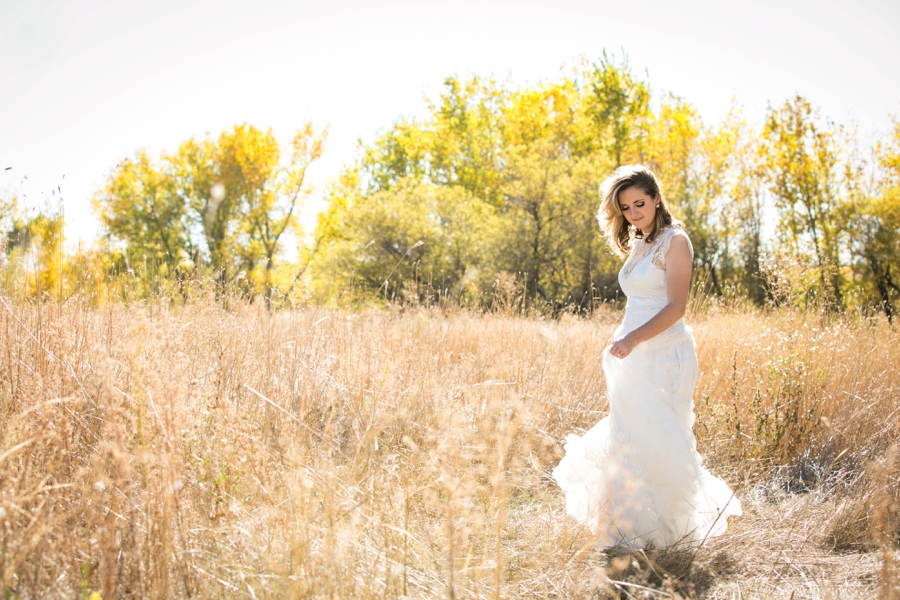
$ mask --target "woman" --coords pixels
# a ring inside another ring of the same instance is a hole
[[[741,514],[740,504],[727,485],[703,467],[692,431],[694,421],[692,395],[698,371],[693,335],[683,320],[688,297],[693,252],[688,236],[669,212],[655,176],[646,166],[621,166],[601,186],[602,201],[597,218],[614,251],[627,258],[619,274],[619,282],[628,299],[624,320],[616,331],[614,343],[602,353],[611,413],[583,436],[568,435],[565,446],[566,454],[552,474],[566,494],[567,512],[596,532],[599,546],[637,548],[652,545],[662,547],[696,543],[725,532],[728,516]]]

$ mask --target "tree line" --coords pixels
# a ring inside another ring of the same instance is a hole
[[[584,62],[549,82],[515,88],[478,76],[447,78],[422,119],[400,118],[359,151],[325,190],[326,207],[313,231],[303,232],[298,219],[300,205],[312,194],[304,179],[308,166],[321,156],[328,131],[308,122],[283,150],[274,135],[244,124],[215,136],[185,141],[174,153],[152,157],[140,151],[114,168],[92,201],[106,231],[96,247],[65,258],[53,247],[61,241],[60,215],[44,214],[24,220],[6,198],[4,285],[63,296],[88,287],[97,295],[143,297],[167,289],[186,295],[200,282],[270,302],[447,303],[484,307],[509,298],[540,309],[585,308],[620,297],[616,276],[621,263],[605,246],[596,223],[599,183],[620,164],[643,163],[657,172],[675,215],[683,221],[695,248],[695,283],[708,294],[745,298],[751,303],[825,304],[833,308],[878,309],[892,318],[900,300],[896,262],[900,252],[900,122],[873,147],[863,147],[854,131],[826,119],[801,95],[768,108],[760,125],[749,124],[737,103],[720,123],[706,124],[689,101],[674,95],[653,98],[649,84],[635,75],[627,63],[605,55],[593,63]]]

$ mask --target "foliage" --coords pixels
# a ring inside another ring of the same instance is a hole
[[[329,190],[326,210],[320,219],[310,280],[317,290],[333,287],[334,280],[368,291],[352,297],[399,297],[385,294],[385,279],[410,277],[404,262],[417,266],[415,281],[441,282],[439,297],[464,287],[473,291],[466,300],[480,298],[489,305],[499,281],[510,274],[521,282],[526,303],[541,309],[573,306],[583,309],[620,296],[616,276],[619,263],[600,238],[595,218],[598,182],[623,162],[644,162],[656,170],[676,213],[684,220],[694,243],[698,276],[714,293],[723,294],[730,287],[742,287],[762,302],[759,261],[762,250],[762,220],[753,136],[736,108],[719,127],[707,127],[685,100],[669,95],[654,109],[648,85],[635,77],[628,66],[605,55],[597,64],[582,64],[555,81],[519,89],[508,89],[491,80],[448,78],[437,102],[428,103],[429,115],[421,120],[401,120],[361,151],[360,159]],[[403,255],[419,238],[396,244],[396,228],[414,228],[424,205],[409,189],[424,185],[464,189],[467,193],[459,206],[428,204],[432,220],[446,229],[454,227],[453,211],[477,211],[482,221],[477,229],[445,234],[470,244],[462,260],[453,270],[418,259],[428,251],[421,248]],[[392,260],[373,260],[372,248],[399,248]],[[393,219],[365,220],[356,215],[379,214],[389,205]]]
[[[890,267],[898,251],[890,211],[893,181],[885,173],[897,172],[899,134],[876,149],[883,177],[873,187],[849,131],[824,120],[805,98],[795,97],[779,108],[770,108],[761,128],[750,127],[736,103],[722,122],[708,126],[688,101],[670,94],[655,102],[648,84],[635,77],[627,63],[605,55],[595,64],[582,63],[553,81],[513,90],[489,79],[448,77],[437,101],[428,103],[429,114],[420,120],[400,120],[375,140],[327,193],[328,208],[320,219],[308,281],[319,290],[353,282],[354,298],[400,299],[404,294],[383,294],[424,280],[442,282],[436,298],[465,287],[474,291],[466,299],[492,303],[496,286],[510,275],[521,283],[525,302],[542,310],[570,306],[582,309],[620,297],[616,277],[620,262],[608,253],[596,227],[597,184],[619,164],[641,161],[655,170],[676,216],[683,220],[695,248],[695,283],[713,296],[745,296],[753,302],[878,306],[891,316],[896,281]],[[453,229],[452,211],[476,211],[482,221],[478,228],[445,235],[470,244],[453,270],[420,259],[427,251],[420,247],[405,254],[419,238],[396,243],[396,229],[414,230],[425,205],[433,221]],[[465,189],[459,205],[427,203],[408,191],[421,185]],[[373,247],[395,247],[393,260],[370,257]],[[391,218],[361,219],[357,215],[382,214],[389,205]]]
[[[14,281],[20,283],[19,296],[34,295],[46,295],[61,302],[67,291],[64,287],[65,275],[68,270],[63,255],[63,219],[61,214],[48,211],[35,211],[31,213],[23,213],[18,206],[18,198],[12,195],[2,201],[4,234],[0,244],[0,248],[3,252],[0,279],[6,288],[11,288]]]
[[[480,246],[488,237],[483,231],[492,227],[492,216],[483,203],[474,199],[466,189],[456,186],[449,187],[403,179],[393,189],[375,192],[369,201],[355,206],[346,213],[341,230],[359,232],[357,236],[334,239],[331,249],[341,273],[349,273],[349,294],[356,290],[364,297],[399,297],[413,302],[437,300],[450,294],[458,302],[465,303],[477,297],[476,291],[480,268],[488,268],[490,259],[486,249]],[[342,262],[343,256],[354,256],[357,260]]]
[[[872,298],[890,320],[894,318],[900,299],[900,274],[897,265],[897,259],[900,254],[900,187],[889,187],[876,196],[861,199],[852,212],[849,224],[854,258],[853,269],[864,289],[863,298]]]
[[[788,101],[778,110],[770,108],[765,123],[763,140],[766,163],[765,170],[780,218],[778,232],[781,243],[797,257],[809,258],[817,269],[823,294],[830,294],[834,302],[839,305],[843,303],[840,268],[839,243],[841,224],[838,215],[839,182],[838,175],[838,152],[835,128],[829,124],[823,124],[807,100],[799,96]]]
[[[849,238],[850,254],[849,269],[854,285],[849,291],[856,303],[864,308],[872,307],[882,310],[890,321],[896,314],[900,293],[900,276],[897,272],[896,264],[900,251],[900,122],[895,122],[890,135],[875,146],[874,185],[868,187],[860,186],[855,188],[843,199],[839,220],[843,223]],[[865,163],[855,168],[858,174],[865,171]],[[861,175],[855,174],[857,180],[865,180]]]
[[[289,159],[282,162],[281,147],[271,130],[264,132],[246,124],[238,125],[215,138],[191,139],[183,143],[174,154],[164,154],[155,162],[142,150],[131,160],[125,160],[110,174],[104,187],[95,195],[94,204],[107,230],[110,244],[122,243],[129,262],[151,261],[168,276],[185,263],[208,267],[222,285],[235,284],[252,294],[264,293],[269,301],[279,287],[275,277],[278,258],[285,250],[289,236],[298,231],[300,206],[310,193],[305,177],[309,165],[321,156],[327,130],[316,130],[312,123],[306,123],[293,137]]]
[[[416,265],[419,281],[427,280],[438,292],[433,297],[448,296],[489,303],[498,281],[508,273],[522,281],[525,295],[533,305],[554,307],[573,304],[586,307],[603,292],[615,298],[614,272],[616,260],[604,251],[594,219],[597,183],[611,163],[589,140],[599,139],[591,132],[602,125],[619,132],[618,152],[623,153],[631,129],[623,121],[631,113],[620,105],[599,108],[601,99],[607,101],[633,82],[612,77],[613,64],[603,63],[584,74],[592,81],[590,99],[574,78],[519,91],[506,90],[490,80],[448,78],[438,101],[430,104],[430,117],[422,122],[400,121],[365,150],[358,166],[359,178],[345,177],[329,191],[329,207],[320,222],[317,238],[327,242],[328,251],[319,256],[318,282],[338,276],[343,282],[365,271],[368,290],[385,290],[384,281],[390,276],[406,276],[401,254],[419,239],[396,245],[395,228],[409,228],[422,219],[423,208],[433,211],[427,217],[445,232],[442,236],[465,242],[456,252],[452,267],[426,260],[415,263],[428,252],[426,242],[408,262]],[[408,190],[419,185],[464,189],[459,205],[423,203]],[[395,248],[393,260],[377,262],[362,254],[372,248]],[[361,220],[356,214],[379,214],[390,205],[394,219]],[[471,215],[477,215],[478,225],[472,227]]]
[[[632,162],[639,162],[638,158],[642,155],[646,121],[651,118],[649,85],[636,79],[626,61],[620,64],[604,53],[602,59],[585,73],[586,84],[584,94],[586,112],[593,124],[589,138],[597,149],[612,158],[615,167]]]
[[[747,121],[737,101],[723,120],[709,125],[686,99],[671,94],[657,97],[626,61],[604,53],[597,62],[581,61],[551,80],[515,88],[481,76],[447,77],[422,118],[400,118],[369,143],[361,143],[359,155],[330,181],[324,195],[326,207],[309,239],[302,233],[297,214],[310,194],[306,169],[321,157],[327,132],[306,122],[285,150],[271,132],[244,123],[220,134],[186,140],[174,152],[151,156],[142,149],[113,169],[93,200],[106,232],[100,244],[64,256],[59,217],[50,209],[24,217],[2,205],[6,282],[16,281],[22,295],[53,293],[59,301],[77,289],[92,289],[95,298],[143,298],[162,293],[186,299],[209,283],[221,295],[263,296],[268,304],[405,302],[497,306],[499,290],[513,287],[524,306],[541,311],[589,310],[621,298],[617,277],[620,261],[608,251],[595,222],[599,183],[619,165],[641,162],[655,170],[675,216],[683,221],[693,243],[695,288],[712,297],[744,297],[751,302],[880,310],[893,319],[900,296],[895,264],[899,251],[897,205],[900,186],[900,123],[873,148],[861,149],[853,131],[826,120],[806,98],[797,96],[768,109],[759,127]]]

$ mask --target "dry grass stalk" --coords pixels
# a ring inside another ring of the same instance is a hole
[[[198,301],[176,308],[164,302],[91,308],[75,299],[60,307],[21,303],[0,307],[0,581],[7,597],[38,598],[99,591],[104,598],[309,597],[768,598],[897,597],[898,463],[890,448],[898,441],[899,334],[885,322],[811,314],[710,309],[694,319],[702,372],[696,395],[698,444],[712,469],[737,488],[747,512],[727,534],[692,552],[652,551],[612,557],[595,551],[590,534],[565,517],[561,494],[547,474],[560,456],[563,435],[592,426],[607,410],[599,355],[620,315],[600,310],[591,321],[565,316],[558,320],[422,310],[356,313],[316,309],[271,314],[259,306]]]

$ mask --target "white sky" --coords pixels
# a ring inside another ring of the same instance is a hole
[[[768,102],[777,105],[799,92],[830,118],[845,124],[856,122],[867,137],[889,130],[891,115],[900,116],[900,9],[899,0],[812,1],[770,0],[751,2],[720,0],[647,1],[525,0],[385,1],[339,0],[259,2],[222,0],[86,1],[0,0],[0,192],[21,192],[32,205],[61,185],[69,238],[92,239],[99,230],[88,200],[108,172],[123,158],[144,147],[155,155],[193,136],[219,132],[243,121],[261,128],[271,127],[285,142],[307,117],[332,126],[326,156],[310,170],[319,188],[355,155],[357,140],[369,141],[401,115],[423,114],[425,95],[435,96],[445,75],[477,73],[520,84],[554,79],[560,68],[583,56],[595,61],[604,50],[627,53],[633,70],[647,78],[655,93],[674,92],[695,105],[708,123],[722,118],[736,95],[751,120],[761,120]]]

